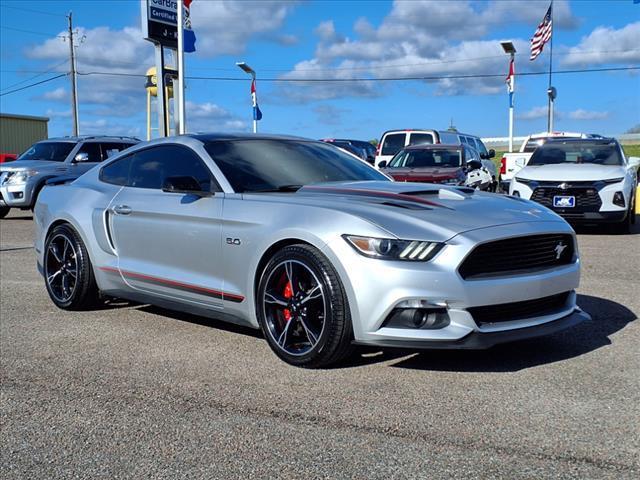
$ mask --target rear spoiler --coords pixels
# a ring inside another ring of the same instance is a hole
[[[46,180],[45,185],[49,186],[62,185],[70,183],[78,178],[77,176],[57,176]]]

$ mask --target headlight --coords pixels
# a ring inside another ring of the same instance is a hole
[[[602,181],[607,185],[612,184],[619,183],[624,181],[624,177],[619,177],[621,178],[617,178],[605,180]]]
[[[343,237],[358,253],[371,258],[376,258],[386,260],[411,261],[427,261],[433,258],[442,248],[444,244],[435,242],[405,240],[381,238],[364,237],[351,235],[343,235]]]
[[[517,177],[515,177],[515,180],[519,183],[527,185],[531,183],[531,180],[521,178]]]
[[[21,171],[15,172],[5,180],[5,184],[20,184],[25,183],[31,177],[37,174],[38,172],[34,170],[28,170],[26,171]]]

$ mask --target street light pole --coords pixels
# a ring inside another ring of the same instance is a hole
[[[250,75],[252,79],[252,90],[255,85],[256,76],[256,72],[244,62],[237,62],[236,65],[246,73]],[[255,112],[257,105],[257,98],[254,92],[252,92],[252,104],[253,112]],[[257,119],[254,113],[253,118],[253,134],[257,133]]]
[[[509,152],[513,152],[513,135],[514,113],[514,108],[513,97],[515,90],[515,57],[516,49],[512,42],[500,42],[504,52],[510,55],[510,62],[509,73],[507,80],[509,95]]]

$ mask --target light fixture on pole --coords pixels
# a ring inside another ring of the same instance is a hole
[[[257,98],[255,89],[256,73],[253,69],[244,62],[236,62],[236,64],[239,68],[252,77],[251,91],[253,114],[253,133],[257,133],[257,121],[261,119],[262,115],[259,109],[257,102]]]
[[[514,45],[511,41],[500,42],[504,52],[510,55],[509,73],[506,80],[509,96],[509,152],[513,152],[513,133],[514,107],[513,98],[515,87],[515,58],[516,50]]]

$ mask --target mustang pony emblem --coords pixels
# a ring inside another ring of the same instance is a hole
[[[556,259],[560,259],[561,256],[563,252],[567,247],[567,245],[565,245],[561,242],[559,243],[558,243],[554,249],[554,250],[556,254]]]

